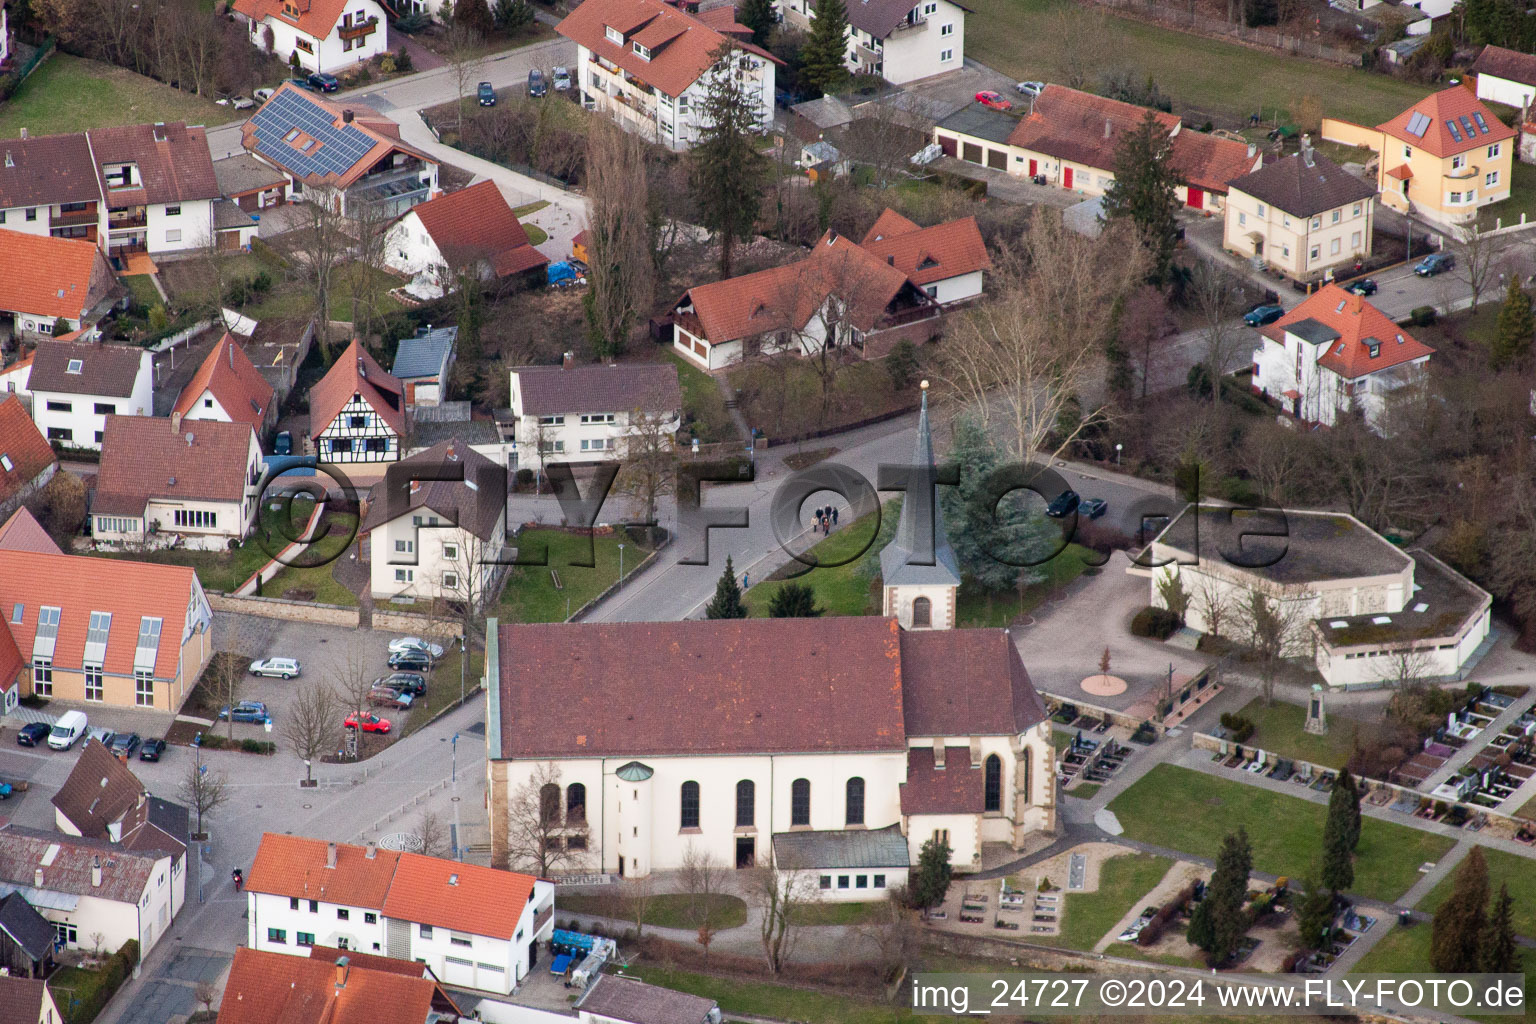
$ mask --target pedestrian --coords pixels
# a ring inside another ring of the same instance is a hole
[[[832,521],[834,526],[837,525],[839,517],[839,511],[837,507],[833,505],[832,510]]]
[[[750,589],[749,572],[743,572],[743,589]]]

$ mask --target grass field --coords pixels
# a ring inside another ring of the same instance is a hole
[[[1429,973],[1432,969],[1429,961],[1432,927],[1428,921],[1417,923],[1410,927],[1394,926],[1389,918],[1376,927],[1392,927],[1355,966],[1351,973],[1368,974]],[[1527,998],[1525,1015],[1491,1015],[1469,1014],[1466,1019],[1489,1022],[1489,1024],[1517,1024],[1536,1020],[1536,1012]],[[1528,967],[1532,958],[1531,951],[1525,950],[1525,958]],[[1531,995],[1529,977],[1526,984],[1526,994]]]
[[[1511,194],[1509,199],[1483,208],[1479,215],[1479,224],[1485,228],[1493,228],[1497,225],[1508,227],[1519,223],[1523,213],[1528,221],[1536,217],[1536,167],[1516,160],[1513,166],[1511,181]]]
[[[1340,715],[1329,716],[1327,734],[1319,736],[1304,731],[1306,712],[1302,706],[1279,702],[1266,706],[1262,699],[1255,698],[1238,713],[1255,724],[1257,730],[1244,746],[1252,745],[1287,758],[1298,759],[1338,769],[1344,767],[1353,750],[1357,729],[1354,721]]]
[[[871,590],[872,579],[864,554],[883,543],[875,534],[889,535],[900,502],[887,502],[879,516],[874,513],[849,523],[843,523],[810,549],[810,554],[827,565],[818,565],[795,580],[814,589],[817,605],[828,615],[864,615],[878,613],[880,600]],[[773,594],[785,584],[785,580],[763,580],[747,590],[743,597],[750,617],[767,617]]]
[[[100,127],[159,121],[185,121],[190,124],[216,125],[237,119],[236,111],[112,65],[56,52],[31,75],[14,97],[0,108],[0,138],[16,137],[24,127],[34,135],[77,132]]]
[[[1065,893],[1061,933],[1056,936],[1029,936],[1032,942],[1088,951],[1129,911],[1159,883],[1174,863],[1169,858],[1144,853],[1112,857],[1100,865],[1098,891],[1083,893]],[[1065,880],[1053,879],[1058,885]]]
[[[888,905],[885,901],[853,902],[833,902],[829,901],[796,905],[792,912],[792,919],[800,925],[811,926],[845,925],[854,926],[886,920],[889,912]]]
[[[518,566],[511,569],[496,612],[503,622],[561,622],[618,579],[620,535],[612,534],[591,537],[549,529],[528,529],[518,536],[519,558],[531,558],[547,546],[547,564]],[[648,553],[626,540],[624,570],[626,577],[638,567]],[[590,559],[596,566],[584,567],[571,563]],[[558,575],[561,586],[556,588],[552,572]]]
[[[134,302],[148,309],[157,304],[162,304],[163,300],[149,275],[131,275],[120,278],[130,292]]]
[[[1159,764],[1109,805],[1131,838],[1215,859],[1224,836],[1241,826],[1247,829],[1256,870],[1297,878],[1314,873],[1319,861],[1325,806],[1170,764]],[[1389,822],[1366,817],[1357,852],[1353,893],[1382,900],[1395,900],[1417,880],[1420,863],[1436,861],[1455,845],[1452,839]]]
[[[632,899],[621,895],[580,893],[560,896],[560,912],[586,914],[630,922],[634,921],[635,912]],[[644,922],[649,925],[668,928],[695,928],[699,925],[693,915],[693,905],[698,896],[685,893],[656,894],[645,909]],[[736,896],[715,893],[711,898],[714,908],[712,922],[717,931],[736,928],[746,924],[747,908],[745,902]]]
[[[702,443],[729,441],[737,438],[737,432],[725,405],[725,400],[715,379],[673,351],[667,350],[667,356],[677,368],[680,387],[683,395],[684,413],[692,417],[691,429]]]
[[[313,592],[314,597],[305,599],[317,603],[352,607],[358,605],[358,598],[354,593],[333,578],[331,564],[309,567],[288,567],[281,570],[263,585],[261,593],[266,597],[283,598],[290,589]]]
[[[1131,70],[1133,79],[1149,76],[1172,98],[1175,113],[1186,107],[1208,114],[1244,119],[1260,111],[1266,120],[1294,106],[1302,96],[1310,94],[1321,100],[1325,114],[1371,125],[1385,121],[1430,91],[1429,87],[1358,70],[1258,50],[1108,15],[1103,30],[1091,25],[1092,39],[1081,44],[1090,49],[1088,87],[1096,86],[1099,75],[1112,69]],[[966,55],[1015,78],[1066,82],[1061,35],[1052,29],[1059,0],[977,0],[968,23]],[[1088,17],[1080,8],[1072,7],[1081,21]]]
[[[968,628],[1006,627],[1041,604],[1052,591],[1069,583],[1084,572],[1093,553],[1082,545],[1072,544],[1038,569],[1045,573],[1044,579],[1025,588],[1021,596],[1017,592],[1001,593],[981,591],[969,585],[961,587],[957,600],[958,625]]]
[[[400,282],[383,271],[369,269],[357,263],[341,264],[334,273],[330,293],[330,311],[333,319],[352,322],[357,316],[354,304],[354,296],[363,274],[371,272],[376,275],[380,287],[378,309],[380,314],[387,314],[404,308],[395,298],[386,294],[386,290],[395,286]],[[244,315],[257,320],[272,318],[293,318],[307,315],[314,306],[315,300],[311,291],[301,283],[292,282],[280,285],[271,292],[246,306],[242,311]]]
[[[461,653],[457,643],[445,638],[441,643],[445,650],[443,657],[437,660],[430,670],[426,695],[415,703],[400,738],[404,738],[425,725],[437,714],[460,697],[460,693],[473,693],[479,684],[483,669],[483,653],[472,649],[468,665],[461,668]]]
[[[1507,884],[1514,900],[1513,913],[1514,927],[1518,934],[1536,938],[1536,860],[1503,851],[1484,848],[1483,852],[1488,866],[1490,892],[1496,898],[1500,885]],[[1417,904],[1416,909],[1432,914],[1449,897],[1454,883],[1454,870]]]

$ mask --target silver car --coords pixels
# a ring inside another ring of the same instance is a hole
[[[572,85],[569,69],[564,66],[555,66],[553,69],[553,86],[556,91],[568,91]]]
[[[298,659],[274,657],[257,660],[251,663],[249,667],[250,674],[259,676],[276,677],[284,679],[290,679],[301,675],[301,665]]]

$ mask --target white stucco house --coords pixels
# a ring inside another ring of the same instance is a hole
[[[1345,688],[1400,685],[1405,659],[1413,661],[1415,679],[1460,679],[1482,651],[1491,631],[1491,596],[1422,549],[1402,550],[1346,513],[1303,510],[1251,510],[1189,505],[1153,541],[1144,560],[1157,568],[1132,570],[1151,576],[1151,603],[1166,608],[1161,582],[1176,578],[1188,598],[1187,626],[1241,641],[1255,594],[1264,596],[1285,624],[1285,656],[1313,664],[1329,686]]]
[[[235,14],[245,21],[252,44],[286,61],[296,54],[300,65],[308,71],[339,72],[388,51],[387,14],[377,0],[235,0],[232,6]]]
[[[949,0],[856,0],[846,5],[848,24],[847,64],[850,72],[880,75],[895,86],[963,68],[967,7]],[[786,24],[809,31],[817,15],[814,0],[776,0],[775,6]]]
[[[140,347],[73,342],[51,342],[35,350],[28,384],[33,396],[33,420],[48,440],[61,446],[98,450],[101,446],[108,415],[150,416],[153,412],[153,376],[151,352]]]
[[[542,469],[546,462],[608,461],[625,458],[633,439],[646,433],[674,435],[681,424],[681,392],[675,367],[668,363],[642,364],[574,365],[569,359],[561,366],[519,366],[510,371],[511,420],[503,425],[514,444],[508,469]]]
[[[265,833],[247,878],[248,947],[256,950],[307,957],[316,945],[425,964],[443,984],[508,995],[537,963],[540,947],[554,929],[554,883],[527,875],[447,859],[295,836]]]
[[[399,339],[390,374],[401,382],[407,407],[437,407],[447,400],[451,379],[451,371],[456,357],[455,348],[458,330],[456,326],[434,328],[429,325],[418,329],[414,337]]]
[[[122,293],[106,257],[91,241],[0,229],[0,320],[9,320],[13,337],[32,341],[59,336],[60,322],[69,334],[96,322],[104,316]]]
[[[435,299],[454,289],[461,274],[486,284],[543,272],[550,261],[534,247],[496,183],[487,180],[453,192],[445,193],[414,207],[389,229],[383,244],[384,261],[389,268],[413,278],[406,291],[423,299]]]
[[[1536,95],[1536,55],[1487,44],[1469,69],[1476,75],[1476,91],[1478,99],[1504,104],[1518,109],[1528,107]]]

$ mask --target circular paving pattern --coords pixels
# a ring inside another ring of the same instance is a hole
[[[378,842],[378,846],[385,850],[397,852],[420,852],[423,845],[419,837],[410,833],[398,832],[382,836]]]
[[[1097,674],[1085,678],[1081,683],[1081,689],[1089,695],[1104,697],[1114,696],[1124,693],[1129,686],[1123,678],[1108,675]]]

